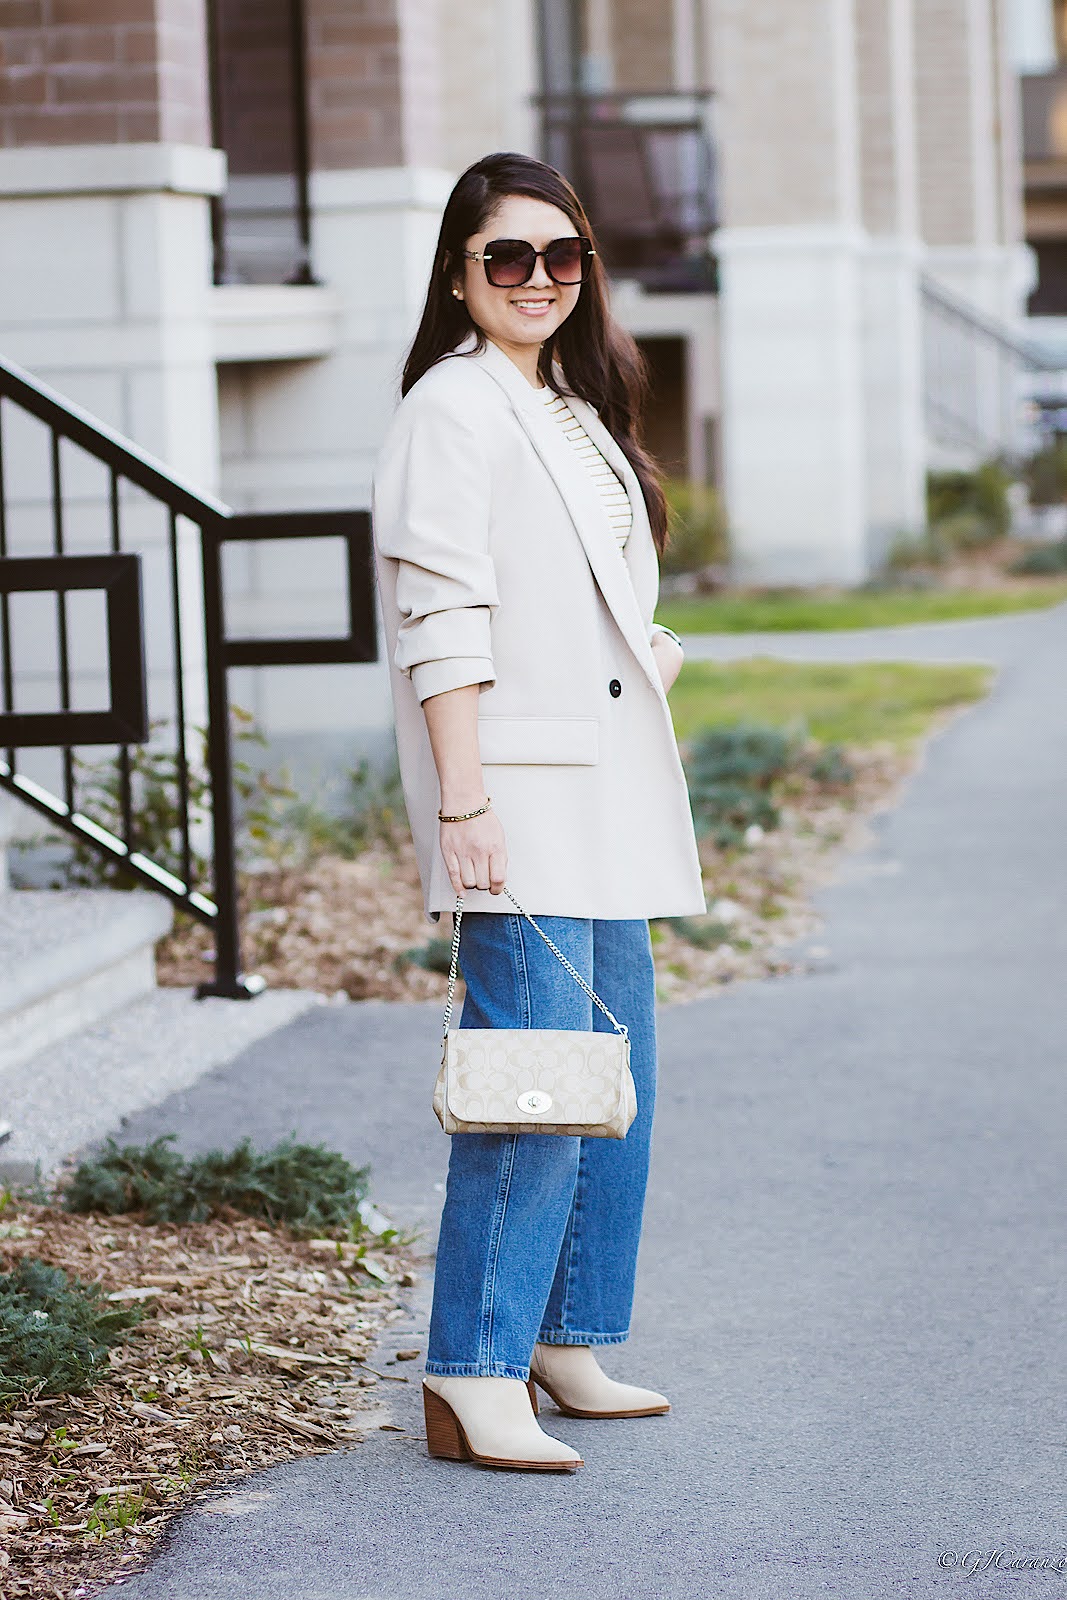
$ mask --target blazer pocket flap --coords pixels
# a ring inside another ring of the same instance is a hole
[[[599,757],[599,719],[591,717],[483,716],[478,719],[479,750],[482,764],[597,764]]]

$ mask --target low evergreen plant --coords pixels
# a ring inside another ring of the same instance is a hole
[[[201,1222],[228,1208],[314,1236],[349,1227],[358,1217],[359,1204],[366,1198],[369,1169],[353,1167],[343,1155],[324,1146],[299,1143],[292,1136],[259,1153],[247,1137],[228,1152],[216,1150],[185,1159],[170,1147],[177,1136],[168,1133],[145,1145],[120,1146],[109,1137],[101,1153],[81,1162],[66,1185],[63,1196],[64,1207],[73,1212],[143,1213],[148,1222]]]
[[[839,745],[828,745],[810,752],[803,730],[788,730],[750,720],[727,726],[712,726],[697,733],[689,744],[684,763],[697,833],[703,835],[711,834],[718,845],[726,848],[740,844],[747,829],[755,824],[769,832],[778,826],[781,819],[777,796],[783,782],[790,775],[806,776],[826,788],[845,788],[854,781],[854,773]]]
[[[85,1283],[37,1258],[22,1258],[11,1273],[0,1274],[0,1404],[11,1404],[28,1395],[53,1396],[82,1392],[91,1387],[108,1367],[108,1351],[144,1314],[143,1306],[111,1306],[98,1284]]]
[[[1067,538],[1061,538],[1053,543],[1032,546],[1013,562],[1009,570],[1012,575],[1027,576],[1044,576],[1061,574],[1067,571]]]

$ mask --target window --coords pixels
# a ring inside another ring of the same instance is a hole
[[[308,155],[303,0],[212,0],[210,11],[213,137],[228,157],[228,188],[213,208],[216,283],[311,283],[307,189]]]

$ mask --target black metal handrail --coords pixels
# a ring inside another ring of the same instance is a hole
[[[215,976],[196,993],[246,999],[263,988],[262,980],[244,975],[241,968],[228,668],[235,665],[372,661],[377,658],[369,513],[357,511],[242,515],[179,479],[160,462],[14,364],[0,360],[0,749],[0,785],[96,854],[113,862],[214,930]],[[123,484],[137,487],[166,512],[168,605],[172,635],[173,713],[180,864],[175,871],[138,847],[130,746],[144,742],[148,714],[136,696],[116,696],[116,649],[128,652],[123,674],[143,673],[139,556],[123,548]],[[221,555],[227,540],[344,537],[348,555],[349,630],[339,639],[230,640],[225,632]],[[208,785],[211,811],[211,893],[194,880],[193,824],[185,688],[187,669],[183,644],[190,627],[183,591],[179,541],[179,517],[199,530],[200,584],[202,589]],[[6,489],[4,402],[38,419],[48,430],[51,551],[18,557],[11,552],[11,510]],[[10,595],[31,589],[55,594],[60,711],[30,715],[17,711]],[[67,603],[70,590],[95,586],[109,592],[109,639],[113,713],[87,714],[73,710]],[[73,555],[67,547],[61,444],[71,442],[107,469],[107,552]],[[79,806],[74,749],[83,742],[115,745],[121,832],[105,827]],[[62,796],[52,793],[19,767],[19,751],[27,747],[59,748],[63,762]]]

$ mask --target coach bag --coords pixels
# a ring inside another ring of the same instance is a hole
[[[446,1133],[539,1133],[624,1139],[637,1111],[636,1089],[630,1066],[630,1043],[627,1029],[612,1014],[559,949],[505,887],[505,892],[583,989],[611,1022],[616,1032],[509,1028],[450,1028],[456,980],[463,898],[457,894],[444,1025],[442,1059],[433,1099],[434,1111]]]

